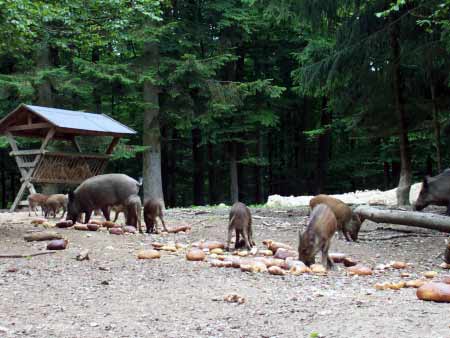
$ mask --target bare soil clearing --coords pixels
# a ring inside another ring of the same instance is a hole
[[[136,253],[142,249],[151,249],[151,241],[163,242],[176,241],[189,244],[202,239],[225,241],[228,208],[218,209],[173,209],[166,212],[166,221],[169,227],[195,223],[192,232],[165,235],[111,235],[106,232],[77,231],[72,229],[55,229],[69,240],[68,248],[50,255],[42,255],[29,258],[0,258],[0,337],[258,337],[349,337],[450,337],[449,305],[417,300],[415,289],[377,291],[374,287],[375,283],[390,282],[420,278],[423,271],[436,270],[441,277],[450,273],[439,268],[446,235],[430,230],[365,222],[361,230],[359,243],[348,243],[335,236],[330,252],[343,252],[371,267],[395,260],[412,263],[411,267],[399,270],[391,269],[375,273],[371,276],[348,276],[341,264],[325,277],[308,274],[297,276],[274,276],[267,273],[244,273],[237,269],[210,267],[209,262],[187,262],[184,250],[176,253],[163,252],[160,260],[137,260]],[[254,237],[260,249],[262,239],[271,239],[297,246],[299,227],[306,223],[306,209],[290,210],[254,209]],[[26,212],[0,213],[0,254],[26,254],[45,251],[46,242],[25,242],[23,236],[31,231],[42,230],[42,226],[32,226]],[[229,294],[236,294],[245,298],[245,304],[224,302],[223,297]],[[83,249],[89,249],[90,260],[77,261],[76,257]],[[401,278],[401,272],[409,272],[411,277]]]

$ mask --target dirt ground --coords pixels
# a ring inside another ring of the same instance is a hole
[[[449,304],[426,302],[417,299],[415,289],[378,291],[374,289],[375,282],[401,281],[400,270],[386,270],[367,277],[348,277],[342,264],[326,276],[306,274],[299,276],[273,276],[266,273],[245,273],[237,269],[211,268],[208,262],[187,262],[183,251],[176,253],[163,252],[160,260],[138,260],[135,253],[141,248],[151,248],[152,241],[163,242],[175,241],[188,244],[200,239],[225,240],[228,209],[173,209],[166,212],[168,226],[196,223],[189,234],[112,236],[105,232],[85,232],[72,229],[56,229],[69,240],[68,249],[49,255],[43,255],[30,258],[0,258],[0,337],[198,337],[450,337]],[[335,237],[330,251],[345,253],[370,266],[395,260],[405,261],[413,264],[407,270],[411,275],[407,280],[421,277],[422,271],[437,270],[440,276],[448,274],[439,266],[446,236],[438,232],[415,228],[367,223],[363,225],[359,243],[349,243]],[[306,221],[305,210],[254,209],[254,233],[259,248],[263,248],[262,239],[271,239],[297,246],[298,230]],[[45,250],[46,242],[25,242],[22,237],[29,232],[43,230],[30,224],[32,218],[24,212],[13,213],[0,213],[0,254],[28,254]],[[243,305],[223,301],[223,295],[235,293],[247,299]],[[83,249],[89,249],[91,260],[78,262],[75,257]]]

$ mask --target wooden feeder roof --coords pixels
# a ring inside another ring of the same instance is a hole
[[[45,107],[21,104],[14,110],[0,121],[0,135],[9,132],[17,136],[34,137],[45,137],[49,128],[55,128],[55,133],[54,138],[63,139],[70,139],[77,135],[104,136],[121,137],[136,134],[136,131],[124,125],[108,116],[103,114],[99,114]]]

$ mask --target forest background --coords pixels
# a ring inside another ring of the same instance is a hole
[[[239,200],[251,204],[262,204],[270,194],[297,195],[354,191],[360,189],[389,189],[399,185],[399,204],[405,203],[410,184],[426,175],[434,175],[448,166],[450,137],[450,0],[429,1],[259,0],[128,0],[60,0],[56,1],[0,0],[0,118],[22,103],[107,114],[138,131],[136,136],[121,142],[107,168],[107,172],[122,172],[136,178],[144,177],[144,196],[163,196],[167,207],[211,204]],[[20,176],[6,140],[0,137],[0,208],[5,208],[11,203],[20,184]],[[82,143],[83,150],[90,153],[107,144],[85,139]],[[20,146],[31,149],[34,143],[22,138]],[[54,143],[60,149],[66,145]]]

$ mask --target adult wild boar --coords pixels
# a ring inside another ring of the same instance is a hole
[[[81,213],[85,213],[85,218],[84,222],[88,223],[93,210],[97,209],[101,209],[104,215],[105,219],[109,220],[109,207],[113,205],[125,204],[129,196],[139,194],[140,183],[125,174],[106,174],[92,177],[86,180],[77,187],[74,191],[69,193],[69,198],[67,219],[72,220],[75,224]]]
[[[310,216],[305,230],[303,233],[299,232],[299,247],[298,245],[299,260],[303,261],[307,266],[315,263],[315,256],[320,250],[322,257],[322,265],[332,269],[333,263],[328,254],[332,238],[337,229],[337,220],[331,208],[324,204],[319,204],[314,207]]]
[[[359,231],[361,227],[361,221],[358,215],[354,214],[349,206],[342,201],[333,197],[324,194],[320,194],[312,198],[309,203],[312,211],[316,205],[321,204],[326,204],[334,212],[337,222],[337,227],[344,235],[346,240],[350,242],[350,236],[353,241],[357,241]]]
[[[442,173],[436,176],[432,177],[426,176],[423,181],[422,187],[417,200],[414,206],[414,210],[420,211],[429,205],[447,206],[446,215],[450,215],[450,169],[445,169]]]

